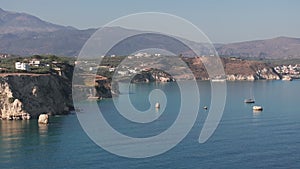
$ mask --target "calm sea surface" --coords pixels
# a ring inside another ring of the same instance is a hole
[[[38,125],[37,120],[21,121],[0,121],[0,168],[23,168],[27,169],[40,168],[76,168],[80,169],[89,168],[100,168],[129,169],[134,168],[153,169],[180,168],[184,169],[209,168],[300,168],[300,81],[296,80],[291,82],[277,81],[233,82],[227,82],[227,97],[225,109],[221,122],[212,137],[204,144],[198,144],[199,135],[208,112],[200,108],[196,123],[185,139],[174,148],[161,155],[144,159],[133,159],[121,157],[108,153],[95,144],[85,133],[81,127],[76,115],[61,116],[51,117],[49,125]],[[177,117],[180,100],[180,95],[176,83],[153,83],[149,84],[135,84],[131,86],[129,94],[134,106],[141,111],[149,108],[148,95],[151,90],[159,88],[166,92],[168,103],[164,114],[156,121],[149,124],[139,125],[130,122],[121,117],[113,106],[113,101],[109,99],[100,102],[99,106],[106,119],[115,129],[124,134],[135,137],[147,137],[156,135],[167,129]],[[210,83],[205,81],[198,82],[201,98],[199,103],[201,107],[210,105]],[[252,112],[252,105],[243,104],[243,100],[251,95],[255,97],[256,103],[265,107],[262,112]],[[122,97],[129,93],[122,93]]]

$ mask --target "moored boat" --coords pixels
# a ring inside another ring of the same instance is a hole
[[[262,106],[253,106],[253,110],[256,111],[262,111],[263,110]]]
[[[244,103],[255,103],[255,100],[253,99],[246,99],[245,98]]]
[[[155,105],[155,108],[159,109],[160,107],[160,103],[158,101]]]

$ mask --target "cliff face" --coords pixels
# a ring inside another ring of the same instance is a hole
[[[163,82],[171,82],[176,80],[170,75],[162,71],[149,71],[147,72],[143,72],[134,76],[132,80],[131,79],[131,83],[142,83],[147,82],[145,83],[152,82],[156,82],[154,81]]]
[[[227,58],[222,60],[224,65],[225,65],[225,71],[227,80],[276,80],[280,79],[280,77],[274,70],[274,69],[265,63],[257,61],[246,60],[236,59],[234,58],[228,59]]]
[[[8,75],[0,77],[0,118],[5,119],[26,119],[30,117],[37,117],[40,113],[56,114],[63,114],[68,112],[70,107],[72,107],[71,89],[69,81],[66,80],[58,76],[48,75],[40,75],[29,74],[25,75]]]
[[[280,79],[280,75],[278,75],[274,69],[265,63],[257,61],[245,60],[240,59],[236,58],[221,58],[222,64],[223,62],[224,70],[226,75],[226,79],[234,81],[235,80],[250,80],[248,81],[257,80],[264,80],[262,79],[271,80],[276,80]],[[189,66],[193,72],[196,78],[197,79],[206,80],[210,79],[206,71],[206,69],[204,65],[201,60],[202,58],[198,57],[196,58],[185,58],[185,61]]]
[[[114,95],[118,95],[119,93],[118,84],[116,83],[112,83],[111,80],[105,79],[107,80],[98,80],[97,79],[95,88],[96,90],[96,96],[99,98],[111,98],[113,94]]]

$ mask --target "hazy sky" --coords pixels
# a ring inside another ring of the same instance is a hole
[[[47,21],[58,24],[73,26],[80,29],[100,27],[110,21],[122,16],[138,12],[161,12],[170,13],[185,18],[197,26],[214,42],[220,42],[224,43],[260,39],[271,38],[281,36],[300,37],[300,0],[219,0],[208,0],[204,1],[198,0],[146,0],[111,0],[107,1],[95,0],[0,0],[0,7],[5,10],[29,13]]]

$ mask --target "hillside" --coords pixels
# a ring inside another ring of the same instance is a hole
[[[226,44],[221,46],[217,48],[219,55],[228,56],[235,56],[245,58],[252,58],[273,59],[283,59],[300,58],[300,38],[279,37],[277,38],[270,39],[264,40],[250,41],[237,43]]]
[[[245,60],[236,58],[221,58],[221,60],[223,64],[226,77],[227,80],[257,80],[264,79],[273,80],[277,80],[281,78],[279,74],[277,74],[271,66],[265,63],[258,61]],[[206,80],[208,79],[208,75],[206,71],[205,67],[202,61],[201,60],[206,58],[202,58],[199,57],[195,58],[184,58],[184,60],[189,66],[194,74],[196,79],[201,79]]]

